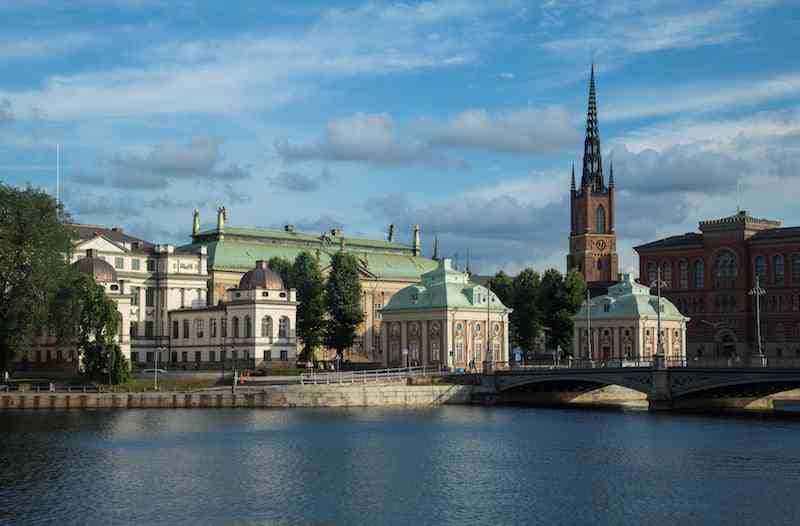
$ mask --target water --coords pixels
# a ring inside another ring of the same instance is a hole
[[[682,524],[800,524],[800,420],[654,415],[644,413],[547,409],[448,407],[416,410],[372,409],[322,410],[196,410],[53,411],[5,412],[0,415],[0,524],[364,524],[645,524],[649,526]]]

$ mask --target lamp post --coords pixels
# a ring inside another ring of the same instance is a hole
[[[661,288],[668,286],[661,278],[661,269],[659,265],[657,269],[657,278],[650,285],[651,288],[655,287],[657,290],[657,305],[656,309],[657,317],[657,342],[655,360],[655,364],[657,368],[663,368],[665,364],[665,359],[662,346],[661,335],[661,312],[662,308],[661,295]]]
[[[154,390],[157,391],[158,389],[158,364],[160,352],[166,348],[159,346],[156,350],[155,354],[154,369]]]
[[[760,277],[757,273],[755,281],[755,287],[748,292],[748,294],[754,297],[756,310],[756,324],[757,346],[759,363],[763,368],[766,364],[766,358],[763,352],[762,344],[760,320],[760,298],[766,294],[766,292],[760,285]]]
[[[587,356],[588,364],[591,368],[592,358],[592,346],[591,323],[591,307],[595,304],[591,300],[590,296],[590,292],[587,287],[586,294],[586,308],[587,330]]]

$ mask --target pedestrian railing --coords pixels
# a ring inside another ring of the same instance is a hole
[[[300,385],[334,384],[344,384],[375,383],[417,377],[436,376],[450,373],[440,365],[429,365],[401,368],[393,368],[370,370],[334,372],[320,372],[304,373],[300,375]]]

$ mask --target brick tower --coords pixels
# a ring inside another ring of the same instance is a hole
[[[613,163],[609,168],[609,181],[607,186],[604,180],[599,136],[594,71],[592,66],[590,77],[586,132],[583,160],[583,167],[580,187],[576,187],[574,164],[572,169],[570,198],[571,222],[567,268],[581,273],[593,295],[604,294],[608,286],[618,281],[618,256],[616,252],[614,197],[615,188],[613,172]]]

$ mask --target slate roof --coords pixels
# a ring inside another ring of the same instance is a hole
[[[145,240],[125,234],[123,230],[115,227],[111,228],[105,226],[85,224],[69,224],[68,227],[74,231],[80,241],[92,239],[98,236],[102,236],[110,240],[119,244],[128,244],[139,243],[139,251],[144,252],[151,252],[154,248],[154,244]]]
[[[770,240],[778,240],[786,238],[791,238],[800,237],[800,227],[786,227],[782,228],[774,228],[761,230],[753,235],[750,239],[751,241]]]
[[[703,234],[699,233],[685,233],[687,234],[672,236],[644,244],[633,247],[637,251],[644,250],[668,248],[683,246],[703,246]]]

